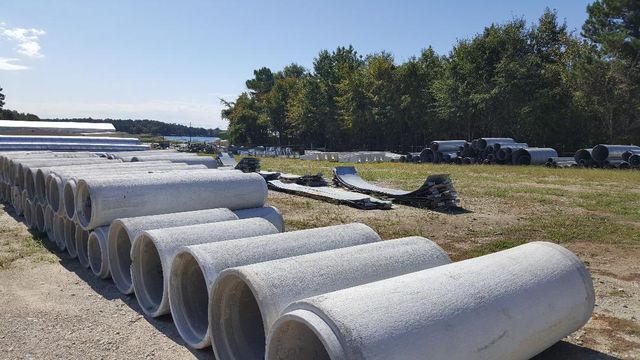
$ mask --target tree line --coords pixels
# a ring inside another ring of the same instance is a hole
[[[321,51],[315,59],[311,71],[295,63],[275,72],[266,67],[254,71],[254,77],[246,81],[247,90],[233,101],[221,100],[225,107],[221,116],[229,122],[228,134],[233,144],[298,146],[339,150],[382,150],[415,151],[434,139],[470,139],[486,136],[512,137],[534,146],[550,146],[564,152],[599,143],[640,143],[640,3],[636,0],[599,0],[587,7],[588,16],[580,35],[570,32],[554,11],[547,9],[535,24],[528,25],[524,19],[515,19],[503,24],[492,24],[470,39],[458,41],[447,56],[439,55],[430,47],[403,63],[396,63],[391,53],[383,52],[362,56],[351,46]]]

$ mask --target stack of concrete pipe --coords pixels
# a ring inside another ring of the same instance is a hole
[[[470,142],[463,140],[456,140],[434,141],[420,153],[420,162],[430,163],[481,164],[500,164],[523,165],[542,165],[546,163],[549,158],[554,158],[558,156],[556,150],[549,148],[540,148],[530,147],[525,143],[518,143],[512,138],[478,138]]]
[[[590,149],[587,148],[578,150],[574,156],[575,161],[579,166],[593,168],[616,168],[621,169],[640,168],[640,147],[633,145],[616,145],[600,144]]]
[[[179,333],[188,346],[200,349],[212,346],[217,359],[396,359],[421,358],[427,353],[432,359],[528,359],[584,325],[594,309],[594,291],[588,271],[575,255],[558,245],[543,242],[531,243],[497,253],[454,263],[440,247],[424,237],[411,237],[384,241],[368,226],[356,223],[285,232],[282,215],[274,208],[264,206],[267,194],[265,181],[258,175],[159,160],[134,162],[96,160],[94,164],[70,164],[59,155],[61,163],[24,161],[23,170],[37,174],[28,179],[45,178],[42,190],[35,180],[31,191],[19,183],[2,183],[2,201],[12,197],[22,205],[28,226],[47,231],[58,246],[101,279],[112,278],[119,292],[135,295],[144,314],[154,317],[171,313]]]

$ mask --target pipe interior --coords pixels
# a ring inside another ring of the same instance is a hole
[[[77,205],[80,205],[76,210],[78,221],[84,225],[88,225],[90,223],[91,217],[92,206],[90,194],[88,187],[86,184],[81,183],[77,185],[77,191],[76,193],[78,201]]]
[[[330,360],[330,357],[325,347],[314,331],[305,324],[294,320],[288,320],[281,323],[274,331],[271,338],[268,359],[289,360],[303,359],[316,360]]]
[[[260,309],[252,291],[249,286],[237,276],[227,276],[220,284],[222,299],[220,306],[221,319],[217,319],[221,324],[223,340],[222,342],[228,351],[236,352],[231,357],[242,359],[265,359],[265,354],[266,338],[264,330],[264,326]]]
[[[64,187],[63,192],[64,205],[65,205],[64,209],[66,213],[69,218],[73,218],[75,212],[74,193],[75,184],[71,182],[67,182]]]
[[[139,280],[140,292],[136,291],[136,295],[140,301],[141,305],[148,309],[154,310],[158,308],[162,299],[164,287],[164,282],[162,266],[160,256],[153,242],[146,236],[141,236],[138,241],[140,241],[139,254],[139,267],[137,270],[139,276],[137,280]]]
[[[44,219],[44,210],[42,205],[40,204],[36,204],[35,209],[35,221],[37,230],[41,232],[45,230]]]
[[[73,258],[77,255],[76,251],[75,242],[75,224],[71,221],[65,219],[64,224],[64,238],[68,252]]]
[[[41,175],[44,174],[40,171],[39,170],[36,174],[35,181],[35,187],[36,195],[39,200],[42,200],[46,198],[44,196],[46,191],[45,184],[44,176]]]
[[[87,247],[87,251],[89,264],[94,274],[99,274],[102,266],[102,256],[98,238],[96,234],[94,233],[89,236]]]
[[[88,239],[90,234],[86,231],[76,229],[76,249],[79,261],[83,266],[87,267],[89,266],[88,255]]]
[[[48,192],[48,196],[49,204],[55,212],[57,212],[59,208],[59,200],[60,198],[58,181],[60,181],[56,178],[52,178],[50,182],[49,183]]]
[[[32,171],[27,171],[26,175],[25,176],[25,188],[27,191],[28,195],[34,198],[35,198],[35,187],[33,175]]]
[[[173,314],[174,320],[185,336],[190,339],[192,343],[197,343],[205,339],[208,327],[208,291],[206,282],[202,272],[196,260],[191,254],[184,253],[174,260],[177,262],[174,269],[177,269],[176,278],[176,287],[170,290],[174,292],[176,303],[176,309]]]
[[[112,271],[112,276],[117,277],[120,283],[126,284],[126,288],[131,286],[131,275],[130,271],[131,263],[131,257],[130,255],[132,242],[126,230],[121,226],[112,225],[115,232],[115,251],[113,255],[115,259],[115,265]]]

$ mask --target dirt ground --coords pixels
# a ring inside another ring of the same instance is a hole
[[[212,350],[195,351],[185,347],[169,316],[155,319],[144,316],[134,297],[120,294],[111,280],[99,280],[87,269],[82,268],[76,260],[47,246],[39,250],[25,249],[20,243],[34,242],[32,235],[9,208],[0,210],[0,257],[5,256],[0,271],[0,359],[98,359],[187,358],[214,359]],[[535,360],[584,359],[640,359],[640,252],[637,247],[618,247],[601,244],[574,242],[564,245],[577,254],[589,267],[596,290],[596,307],[593,317],[586,326],[538,356]],[[517,213],[501,217],[491,216],[500,209],[472,202],[465,205],[472,210],[483,210],[455,216],[397,205],[393,211],[363,211],[270,191],[269,202],[279,208],[285,217],[288,230],[356,221],[366,223],[381,233],[384,238],[412,235],[423,235],[437,242],[456,258],[463,258],[465,250],[475,244],[461,241],[470,233],[512,221],[518,217]]]

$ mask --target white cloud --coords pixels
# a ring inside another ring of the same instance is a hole
[[[12,107],[19,111],[33,113],[43,118],[79,118],[84,117],[122,119],[149,119],[186,125],[190,123],[195,127],[214,128],[226,128],[228,123],[220,118],[220,113],[223,107],[216,98],[206,102],[155,100],[133,103],[101,103],[79,102],[52,102],[48,103],[13,100]]]
[[[12,63],[17,61],[20,59],[12,58],[0,58],[0,71],[4,70],[7,71],[24,70],[28,69],[28,67],[23,65]]]
[[[45,56],[41,52],[41,47],[38,41],[40,37],[46,34],[44,30],[32,28],[31,29],[21,28],[5,28],[3,23],[0,27],[1,36],[9,40],[17,43],[17,52],[25,56],[33,58],[41,58]]]

